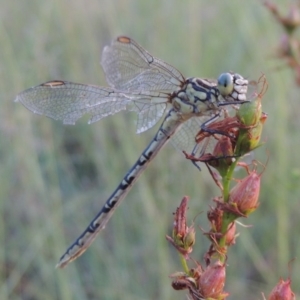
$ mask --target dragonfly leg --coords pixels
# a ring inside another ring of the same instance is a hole
[[[207,132],[212,135],[214,134],[223,134],[224,136],[224,132],[222,132],[220,133],[219,130],[210,129],[208,126],[210,123],[214,121],[220,117],[220,113],[218,113],[208,120],[201,125],[200,128],[201,131]],[[199,145],[197,142],[193,149],[192,154],[194,157],[199,149]],[[202,153],[203,150],[202,149],[201,154],[202,155],[205,153]],[[204,149],[206,148],[205,146],[201,148]],[[226,133],[225,135],[227,135]]]
[[[214,134],[218,134],[226,136],[230,138],[234,138],[233,137],[231,134],[221,130],[209,128],[208,125],[215,121],[216,120],[220,117],[220,113],[215,114],[217,115],[211,116],[213,117],[203,123],[200,127],[202,131],[206,132],[212,135]]]
[[[197,162],[192,160],[192,164],[201,172],[202,171],[201,168],[197,163]]]

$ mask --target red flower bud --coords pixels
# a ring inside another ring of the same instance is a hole
[[[298,7],[295,5],[290,6],[290,9],[287,15],[283,17],[279,12],[277,8],[277,6],[270,1],[265,1],[265,5],[269,10],[275,17],[279,23],[283,26],[288,34],[291,34],[300,24],[300,16]]]
[[[280,279],[279,283],[275,286],[273,290],[272,290],[268,299],[271,300],[296,300],[295,295],[292,291],[290,286],[291,284],[291,280],[289,279],[286,281]]]
[[[211,224],[211,228],[210,232],[206,233],[214,243],[219,241],[223,236],[224,235],[220,232],[222,231],[223,211],[221,208],[223,204],[215,208],[211,208],[211,209],[208,213],[208,220],[209,220]],[[225,234],[225,242],[226,246],[229,246],[235,244],[236,230],[236,226],[235,222],[233,222],[228,225],[227,230]]]
[[[237,223],[233,222],[228,225],[228,229],[225,235],[226,239],[225,244],[228,246],[235,244],[236,232],[236,224]]]
[[[210,298],[217,299],[224,299],[225,294],[223,290],[225,284],[225,280],[226,274],[225,265],[218,261],[213,265],[209,265],[203,272],[200,278],[199,283],[199,290],[204,299]]]
[[[193,246],[195,242],[195,230],[193,225],[189,227],[187,226],[186,217],[188,197],[184,197],[181,202],[180,206],[177,209],[174,215],[173,232],[172,237],[166,235],[166,239],[183,255],[188,259],[188,254],[192,252]]]
[[[247,176],[247,177],[243,179],[231,190],[230,195],[229,204],[234,205],[238,211],[245,215],[249,214],[257,208],[260,189],[260,173],[259,175],[254,171]]]
[[[216,144],[210,159],[207,163],[211,166],[218,170],[221,175],[221,176],[226,173],[230,165],[232,164],[234,152],[233,154],[233,146],[232,142],[230,138],[226,136],[222,136]]]

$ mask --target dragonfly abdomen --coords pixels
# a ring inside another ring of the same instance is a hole
[[[166,144],[170,137],[172,136],[182,123],[181,117],[175,110],[170,110],[156,134],[154,138],[140,156],[134,165],[124,177],[121,182],[102,208],[86,229],[68,249],[60,259],[56,267],[63,267],[78,257],[86,250],[96,237],[99,232],[103,229],[111,217],[115,210],[121,203],[133,185],[148,165],[154,158],[162,147]]]

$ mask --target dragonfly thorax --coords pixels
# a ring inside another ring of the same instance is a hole
[[[183,88],[177,92],[172,95],[171,102],[173,107],[183,115],[187,115],[191,114],[196,115],[205,114],[206,111],[211,110],[209,111],[218,109],[218,103],[221,96],[219,91],[217,87],[217,83],[212,81],[196,78],[188,78],[183,86]]]

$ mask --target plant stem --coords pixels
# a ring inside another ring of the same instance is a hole
[[[183,269],[186,274],[189,274],[189,268],[187,264],[187,262],[184,256],[185,255],[183,255],[180,253],[179,252],[180,259]]]
[[[224,203],[228,203],[229,202],[230,190],[230,182],[231,182],[234,170],[238,161],[238,159],[236,159],[231,165],[228,169],[226,174],[222,177],[223,193],[223,197]],[[222,237],[219,241],[219,246],[222,250],[222,254],[224,254],[225,249],[227,253],[226,242],[226,233],[229,225],[232,221],[232,216],[230,213],[224,212],[222,220],[222,227],[221,229]],[[220,255],[220,261],[225,262],[226,256],[227,255]]]

